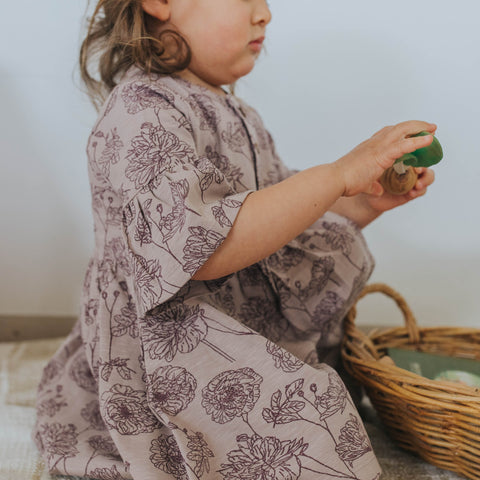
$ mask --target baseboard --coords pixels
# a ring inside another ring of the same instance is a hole
[[[76,321],[76,317],[68,316],[29,316],[7,315],[0,315],[0,341],[6,342],[9,341],[30,340],[35,339],[61,337],[67,335]]]

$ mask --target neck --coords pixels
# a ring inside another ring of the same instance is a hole
[[[225,90],[219,86],[211,84],[207,82],[200,78],[188,69],[178,72],[178,76],[190,82],[204,87],[208,89],[221,96],[225,96],[226,94]]]

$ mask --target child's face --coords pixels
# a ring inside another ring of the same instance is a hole
[[[182,34],[189,44],[192,51],[192,60],[189,70],[197,77],[211,85],[215,86],[231,84],[252,70],[262,47],[266,26],[272,18],[266,0],[171,0],[171,8],[169,24],[174,27]]]

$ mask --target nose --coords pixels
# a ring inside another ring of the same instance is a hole
[[[257,7],[255,9],[253,16],[253,23],[256,24],[267,25],[271,21],[272,15],[270,9],[266,0],[259,0],[255,3],[257,3]]]

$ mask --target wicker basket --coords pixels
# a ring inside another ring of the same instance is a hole
[[[353,377],[363,385],[373,405],[390,436],[400,447],[414,452],[427,461],[439,467],[453,471],[471,479],[480,479],[480,389],[457,383],[431,380],[395,366],[390,357],[386,353],[386,348],[408,346],[417,350],[454,356],[480,359],[480,330],[469,328],[419,328],[410,309],[403,298],[391,288],[382,284],[373,284],[365,288],[359,299],[372,292],[381,292],[392,298],[403,313],[406,326],[379,331],[373,331],[368,336],[355,327],[356,306],[352,307],[346,319],[346,329],[342,352],[345,367]]]

